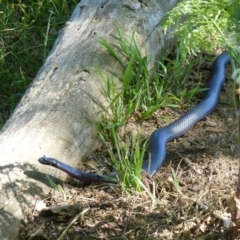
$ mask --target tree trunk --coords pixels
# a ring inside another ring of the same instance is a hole
[[[102,83],[96,70],[97,66],[107,75],[106,69],[122,70],[116,62],[96,40],[104,38],[113,44],[117,42],[116,38],[115,25],[127,35],[131,36],[132,31],[136,31],[135,38],[143,54],[146,49],[148,55],[154,60],[158,58],[162,49],[169,46],[171,34],[164,35],[159,25],[165,13],[173,8],[179,0],[151,0],[147,1],[117,0],[82,0],[77,6],[70,19],[60,33],[51,52],[36,77],[31,86],[25,94],[18,106],[0,134],[0,150],[1,154],[0,173],[2,191],[15,205],[9,203],[4,209],[19,218],[23,217],[30,201],[44,193],[44,189],[48,189],[44,183],[44,174],[56,171],[38,163],[37,159],[44,155],[58,158],[74,167],[87,155],[99,147],[99,143],[95,127],[86,119],[96,119],[101,111],[100,105],[96,103],[96,99],[104,105],[104,100],[99,90],[102,88]],[[55,176],[65,178],[65,174],[58,172]]]

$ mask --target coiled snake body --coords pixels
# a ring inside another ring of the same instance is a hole
[[[166,158],[166,143],[170,141],[179,137],[184,134],[198,122],[213,111],[216,107],[218,102],[220,92],[223,84],[224,84],[226,76],[225,75],[225,71],[226,65],[230,63],[231,58],[228,52],[224,52],[216,58],[212,66],[211,75],[206,93],[204,99],[198,104],[183,115],[180,118],[166,126],[154,131],[150,138],[148,147],[149,157],[143,164],[142,169],[148,173],[151,176],[161,167],[164,162]],[[114,177],[108,176],[88,173],[75,169],[64,163],[54,158],[50,158],[43,156],[38,161],[43,164],[49,165],[62,170],[68,174],[72,177],[86,182],[103,182],[116,183],[119,181]]]

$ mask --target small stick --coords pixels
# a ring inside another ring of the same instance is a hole
[[[77,215],[75,217],[70,223],[67,227],[62,233],[58,239],[58,240],[62,240],[63,238],[66,234],[70,227],[82,216],[91,208],[87,208],[85,209]]]

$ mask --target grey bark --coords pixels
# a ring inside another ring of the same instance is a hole
[[[116,24],[129,38],[134,30],[136,40],[143,54],[147,54],[154,60],[158,58],[163,48],[169,48],[171,33],[164,35],[159,25],[165,13],[174,7],[179,0],[145,0],[141,1],[125,0],[82,0],[75,9],[71,18],[60,32],[52,50],[33,82],[9,120],[4,127],[0,134],[0,149],[1,155],[0,168],[1,190],[11,200],[3,209],[18,218],[23,218],[31,208],[33,200],[44,195],[48,188],[45,179],[45,173],[51,174],[64,179],[66,175],[46,166],[39,164],[37,159],[45,154],[59,159],[73,166],[81,162],[84,157],[99,147],[99,143],[95,128],[87,119],[96,119],[101,109],[94,99],[105,105],[103,97],[99,91],[102,87],[102,83],[96,70],[97,66],[107,75],[106,69],[113,69],[121,72],[121,68],[97,41],[104,38],[113,43],[117,42],[115,28]]]

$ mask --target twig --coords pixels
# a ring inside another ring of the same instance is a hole
[[[62,233],[58,239],[56,240],[62,240],[63,238],[66,234],[70,227],[82,216],[91,208],[87,208],[81,212],[77,215],[75,217],[70,223],[67,227]]]

